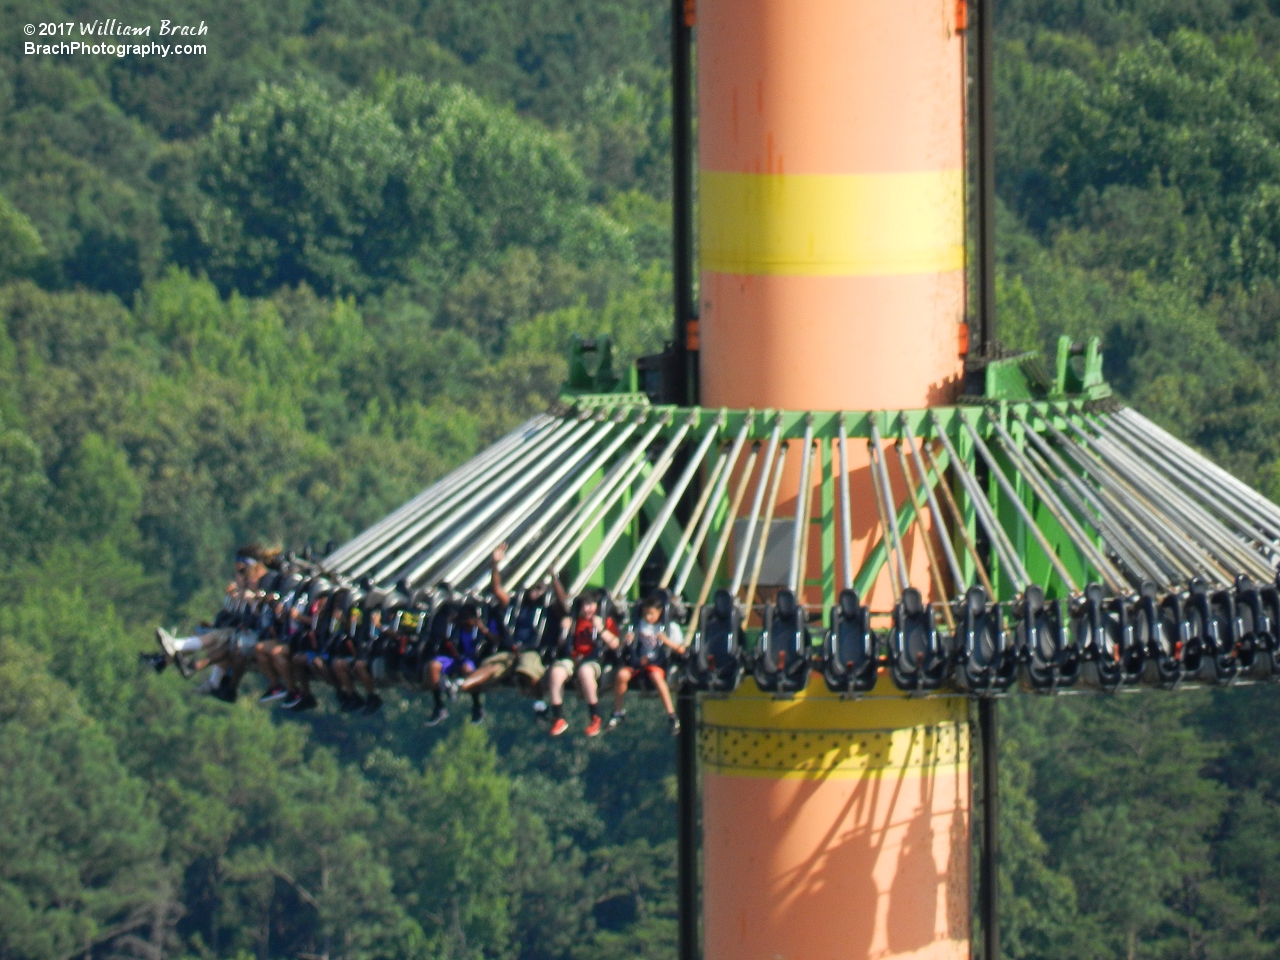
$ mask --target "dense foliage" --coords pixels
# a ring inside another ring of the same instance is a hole
[[[135,666],[156,621],[191,623],[214,608],[234,543],[344,538],[549,400],[561,378],[566,334],[609,329],[630,356],[659,346],[669,303],[666,5],[623,0],[220,3],[205,57],[179,61],[19,57],[21,23],[68,18],[55,3],[0,3],[0,739],[0,960],[130,957],[524,958],[555,960],[674,955],[672,747],[652,709],[602,742],[532,737],[520,707],[499,707],[487,727],[424,732],[421,703],[394,697],[374,720],[282,720],[245,702],[228,709]],[[1010,346],[1034,347],[1062,333],[1104,336],[1112,381],[1136,404],[1275,497],[1280,488],[1280,17],[1265,0],[1007,0],[999,5],[1000,334]],[[1112,698],[1012,699],[1004,710],[1005,953],[1012,958],[1260,958],[1280,955],[1280,768],[1271,733],[1280,714],[1274,690]],[[197,22],[210,11],[141,0],[128,17]],[[110,4],[85,0],[73,19],[121,16]]]

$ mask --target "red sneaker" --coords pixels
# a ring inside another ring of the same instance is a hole
[[[563,717],[555,719],[550,729],[550,736],[558,736],[564,733],[568,728],[567,722]]]
[[[593,716],[585,731],[586,736],[591,737],[597,736],[601,733],[602,725],[600,716]]]

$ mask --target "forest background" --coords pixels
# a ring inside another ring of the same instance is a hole
[[[0,5],[0,774],[0,960],[243,958],[598,960],[674,956],[673,748],[649,703],[626,728],[597,742],[531,736],[524,706],[498,704],[487,727],[424,731],[421,702],[394,697],[375,719],[284,718],[244,701],[230,709],[136,665],[156,623],[190,625],[214,611],[237,542],[344,539],[549,401],[563,376],[567,334],[611,331],[626,357],[660,348],[670,315],[668,5],[651,0],[224,0],[218,4],[3,1]],[[1009,347],[1036,348],[1062,334],[1103,336],[1110,380],[1128,400],[1273,497],[1280,497],[1280,4],[1270,0],[1002,0],[997,27],[1000,336]],[[1280,694],[1252,689],[1119,698],[1010,699],[1004,707],[1002,838],[1005,954],[1012,958],[1280,958]],[[117,17],[129,22],[209,22],[208,56],[160,60],[21,56],[22,23]]]

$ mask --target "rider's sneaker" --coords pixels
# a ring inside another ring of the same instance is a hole
[[[160,674],[165,670],[169,662],[169,658],[163,654],[155,654],[139,653],[139,659],[140,663],[151,668],[155,673]]]
[[[302,692],[297,690],[292,690],[287,692],[283,699],[283,701],[280,705],[282,709],[289,710],[295,709],[297,705],[303,698]]]
[[[426,722],[426,726],[435,726],[447,719],[449,715],[447,708],[441,707],[437,707],[432,713]]]
[[[284,686],[280,685],[273,685],[258,700],[259,704],[264,704],[284,699],[288,696],[288,692]]]
[[[626,716],[625,710],[619,710],[612,713],[608,723],[608,727],[610,730],[615,729],[625,720]]]
[[[300,700],[291,708],[293,712],[303,712],[317,708],[317,701],[314,695],[310,694],[303,694]]]
[[[159,626],[156,630],[156,639],[166,657],[173,662],[184,679],[189,679],[194,674],[189,664],[185,662],[180,652],[177,648],[176,640],[170,632]]]
[[[485,716],[485,709],[483,705],[479,703],[473,703],[471,713],[470,724],[477,725],[483,723]]]
[[[377,712],[380,708],[383,702],[381,698],[376,694],[369,694],[365,699],[362,711],[363,715],[371,715]]]
[[[600,735],[602,728],[602,722],[600,716],[593,716],[590,721],[585,730],[586,737],[594,737]]]
[[[568,722],[562,717],[556,719],[552,724],[550,730],[550,736],[559,736],[566,732],[568,728]]]
[[[175,637],[162,627],[157,627],[155,633],[157,642],[164,654],[171,659],[176,659],[178,652]]]
[[[364,700],[359,694],[352,691],[343,691],[339,693],[340,711],[347,713],[354,712],[362,709],[364,705]]]
[[[547,718],[549,711],[547,703],[542,698],[534,701],[532,705],[533,716],[534,722],[541,722]]]
[[[449,701],[454,702],[458,699],[460,683],[456,679],[446,677],[442,679],[444,691]]]
[[[678,718],[675,714],[668,715],[668,722],[671,736],[675,736],[679,734],[681,730],[681,724]]]

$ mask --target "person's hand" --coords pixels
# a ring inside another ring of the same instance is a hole
[[[498,547],[493,550],[491,557],[492,562],[495,566],[499,564],[505,559],[507,548],[507,543],[503,542]]]
[[[599,614],[592,616],[592,623],[597,632],[603,632],[605,628],[603,619]]]

